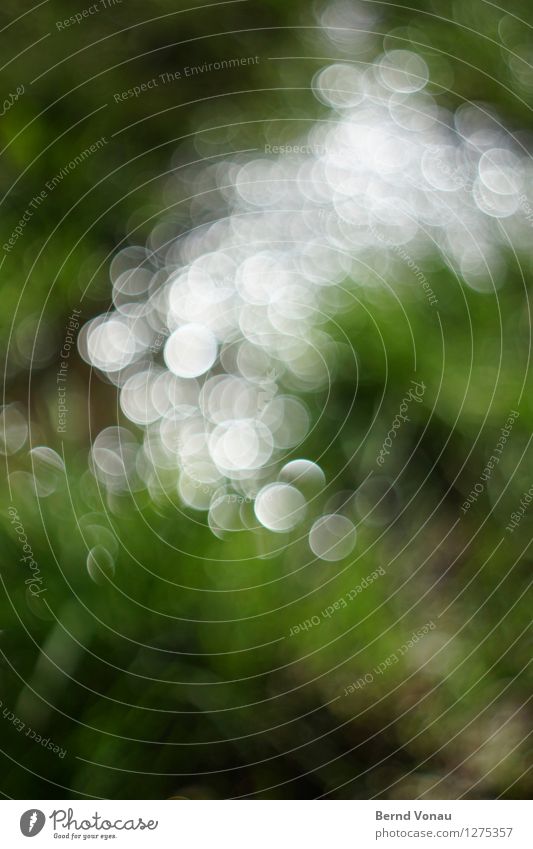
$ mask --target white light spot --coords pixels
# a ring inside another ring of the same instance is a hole
[[[346,517],[331,513],[316,520],[309,533],[309,545],[313,553],[321,559],[331,561],[341,560],[352,552],[356,541],[356,530],[352,522]]]
[[[106,585],[114,577],[115,569],[114,559],[108,550],[103,545],[97,545],[89,551],[87,558],[87,570],[89,575],[94,582],[99,585]]]
[[[284,532],[292,529],[304,518],[306,510],[306,501],[303,495],[293,486],[281,483],[268,485],[261,490],[257,496],[254,508],[256,517],[265,528],[277,532]]]
[[[320,467],[315,463],[306,459],[298,459],[285,464],[281,470],[279,476],[280,481],[289,483],[297,487],[303,492],[307,494],[315,494],[321,491],[324,486],[326,481],[324,473]]]
[[[166,342],[164,350],[164,359],[169,369],[179,377],[188,378],[198,377],[208,371],[214,364],[217,354],[217,343],[214,335],[208,328],[200,324],[186,324],[175,331]]]
[[[408,50],[392,50],[384,55],[379,64],[379,73],[384,84],[391,90],[404,93],[413,93],[425,87],[429,77],[428,66],[422,57]]]
[[[65,473],[65,468],[62,458],[52,449],[46,446],[34,447],[30,452],[32,462],[33,476],[35,491],[39,498],[47,497],[53,493],[57,488]]]
[[[2,408],[0,414],[0,452],[7,455],[12,454],[19,450],[24,444],[28,435],[28,425],[25,417],[19,408],[15,404],[11,404]]]

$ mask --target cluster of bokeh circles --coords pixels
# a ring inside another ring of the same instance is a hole
[[[363,69],[348,63],[329,64],[314,77],[313,92],[331,111],[284,153],[245,154],[202,166],[193,199],[195,216],[202,221],[214,207],[225,212],[183,234],[172,233],[168,220],[157,224],[145,246],[129,246],[118,252],[110,265],[113,308],[84,325],[78,340],[82,357],[118,388],[122,414],[142,431],[142,439],[126,427],[108,427],[95,437],[91,452],[91,471],[110,493],[146,488],[155,501],[176,490],[184,507],[206,514],[211,531],[223,540],[229,533],[260,526],[276,534],[303,528],[314,556],[328,560],[342,559],[354,549],[357,528],[349,516],[324,511],[325,476],[316,457],[295,456],[317,421],[304,399],[328,388],[337,348],[327,326],[344,307],[347,290],[388,284],[398,263],[407,260],[417,273],[418,296],[437,302],[421,269],[436,256],[477,292],[493,292],[505,278],[503,245],[509,240],[518,248],[526,246],[531,235],[524,213],[531,173],[530,160],[485,107],[466,104],[452,114],[425,90],[430,76],[425,59],[412,50],[392,49]]]

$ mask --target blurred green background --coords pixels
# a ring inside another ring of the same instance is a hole
[[[7,0],[0,11],[4,98],[24,85],[24,93],[0,117],[3,245],[31,200],[73,158],[103,135],[108,142],[49,193],[2,264],[0,343],[5,360],[5,404],[16,404],[31,423],[28,439],[5,454],[12,489],[3,488],[0,650],[2,793],[12,798],[223,798],[241,796],[264,798],[458,798],[526,798],[530,794],[531,658],[531,510],[511,536],[503,528],[531,482],[530,318],[527,297],[532,257],[508,253],[506,278],[496,298],[473,292],[441,267],[431,277],[447,344],[443,366],[440,331],[422,298],[408,304],[421,375],[429,390],[386,467],[403,510],[390,524],[361,526],[355,555],[339,563],[307,563],[308,552],[299,540],[285,540],[279,551],[261,559],[254,534],[239,534],[223,542],[177,504],[154,504],[146,492],[106,502],[87,466],[91,436],[118,419],[115,387],[98,379],[73,351],[69,364],[69,426],[64,436],[56,433],[56,374],[71,309],[81,308],[83,322],[109,308],[109,261],[119,246],[144,243],[157,220],[171,218],[177,233],[198,223],[185,204],[189,176],[202,158],[265,145],[281,117],[278,144],[299,136],[303,124],[325,112],[309,87],[314,73],[334,59],[370,62],[383,50],[384,39],[423,53],[440,103],[453,110],[469,99],[489,104],[527,147],[532,141],[531,8],[525,3],[373,3],[324,5],[273,0],[189,5],[164,1],[115,3],[62,30],[56,24],[83,9],[55,0],[27,10]],[[356,305],[335,318],[358,352],[358,399],[345,428],[321,461],[329,479],[344,467],[337,489],[356,490],[365,474],[365,458],[353,453],[368,428],[385,383],[384,362],[369,321]],[[413,375],[412,342],[398,308],[367,293],[368,305],[380,327],[390,359],[389,382],[398,390],[385,398],[369,453],[378,449]],[[116,102],[116,95],[166,72],[237,56],[259,56],[257,64],[198,75]],[[47,498],[32,495],[28,449],[42,444],[64,454],[67,471]],[[324,423],[306,444],[306,456],[319,455],[329,430],[349,410],[354,388],[349,364],[340,363]],[[21,579],[20,546],[7,512],[14,504],[46,584],[46,603],[29,597]],[[459,508],[478,479],[512,408],[521,412],[490,486],[464,516]],[[118,541],[114,581],[92,580],[85,563],[91,528]],[[361,47],[355,40],[327,38],[318,21],[346,6],[372,32]],[[384,674],[346,698],[343,689],[387,659],[430,619],[439,626]],[[289,637],[291,628],[325,609],[380,566],[387,573],[321,625]],[[62,758],[25,735],[29,727],[67,752]],[[26,723],[18,732],[9,713]],[[82,534],[75,517],[87,516]],[[436,403],[427,428],[425,413]]]

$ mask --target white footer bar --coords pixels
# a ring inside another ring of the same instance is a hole
[[[8,800],[0,802],[0,830],[3,846],[59,846],[67,844],[126,847],[140,846],[233,849],[362,849],[372,846],[417,849],[444,847],[502,847],[526,849],[533,847],[533,832],[531,824],[531,803],[524,801],[297,801],[281,800],[259,801],[122,800],[113,801]]]

